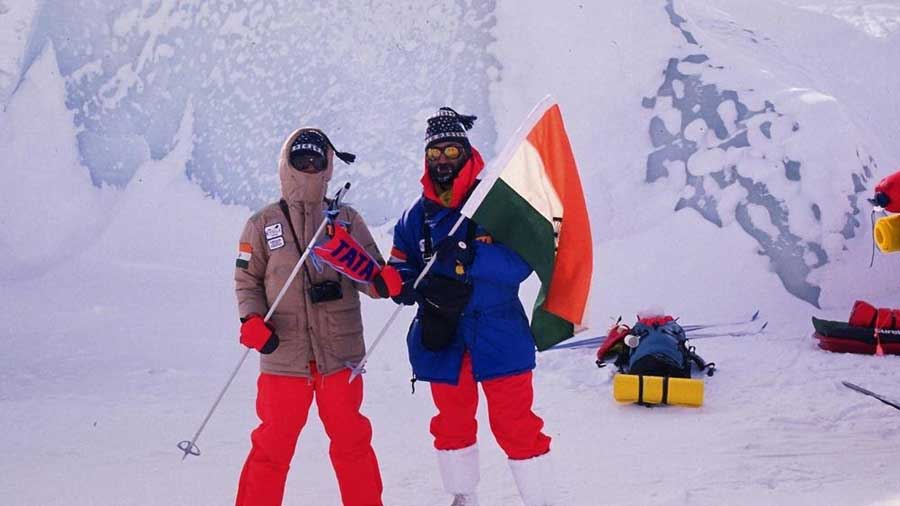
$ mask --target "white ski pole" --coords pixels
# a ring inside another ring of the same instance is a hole
[[[403,305],[398,305],[384,325],[369,349],[361,360],[352,370],[349,380],[350,383],[360,374],[364,372],[364,366],[370,358],[375,349],[403,308]],[[413,290],[417,287],[433,265],[437,257],[436,251],[416,279],[413,285]],[[461,225],[466,216],[462,214],[446,236],[451,237]],[[461,241],[460,246],[465,247],[466,243]]]
[[[203,430],[249,354],[251,348],[247,348],[242,355],[234,370],[221,391],[192,439],[179,442],[177,446],[184,452],[182,460],[184,461],[188,455],[200,456],[199,447],[195,444]],[[264,319],[265,323],[269,320],[302,267],[318,238],[324,230],[331,218],[330,216],[326,216],[321,223],[293,269],[287,280],[269,309]],[[349,190],[351,185],[348,181],[337,193],[333,202],[336,209],[341,200]]]

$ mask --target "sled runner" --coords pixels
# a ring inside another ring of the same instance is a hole
[[[823,350],[840,353],[877,354],[879,342],[883,353],[888,354],[900,355],[900,330],[892,329],[879,329],[876,336],[876,331],[874,327],[854,326],[847,322],[823,320],[813,317],[812,321],[815,331],[812,337],[818,340],[818,346]]]
[[[858,300],[854,302],[848,322],[823,320],[813,317],[812,321],[815,331],[812,337],[818,340],[818,346],[825,350],[834,352],[881,355],[886,354],[900,354],[900,309],[878,308],[864,301]]]

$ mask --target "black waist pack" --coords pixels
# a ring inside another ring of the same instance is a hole
[[[451,344],[455,336],[461,315],[471,296],[473,289],[471,284],[447,277],[434,275],[429,277],[428,282],[422,292],[422,343],[427,350],[434,352],[441,351]]]

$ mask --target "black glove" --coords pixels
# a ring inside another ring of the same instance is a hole
[[[436,262],[453,269],[461,267],[463,271],[474,262],[475,250],[474,244],[466,244],[465,241],[459,240],[453,237],[447,237],[438,244],[435,249]],[[457,274],[462,274],[459,269],[456,269]]]
[[[420,292],[427,283],[427,278],[422,281],[417,289],[412,288],[418,274],[412,270],[404,269],[396,269],[402,280],[402,285],[399,293],[390,297],[394,302],[401,305],[411,305],[415,304],[421,300]]]

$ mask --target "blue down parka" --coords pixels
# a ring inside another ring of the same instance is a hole
[[[501,244],[484,240],[487,232],[478,227],[470,247],[474,247],[474,260],[461,276],[450,266],[436,261],[429,272],[471,283],[473,289],[471,297],[464,309],[453,341],[448,347],[436,352],[426,349],[422,343],[421,306],[417,304],[417,311],[408,331],[407,340],[410,362],[416,379],[424,381],[457,384],[463,355],[467,352],[471,355],[474,378],[479,381],[520,373],[533,369],[535,365],[535,347],[528,320],[518,296],[519,286],[533,270],[518,254]],[[390,263],[401,272],[404,279],[412,282],[425,266],[424,251],[424,226],[428,226],[433,246],[441,243],[460,216],[457,208],[446,208],[423,196],[404,213],[394,229],[394,241]],[[453,236],[456,241],[465,240],[469,223],[467,218]]]

